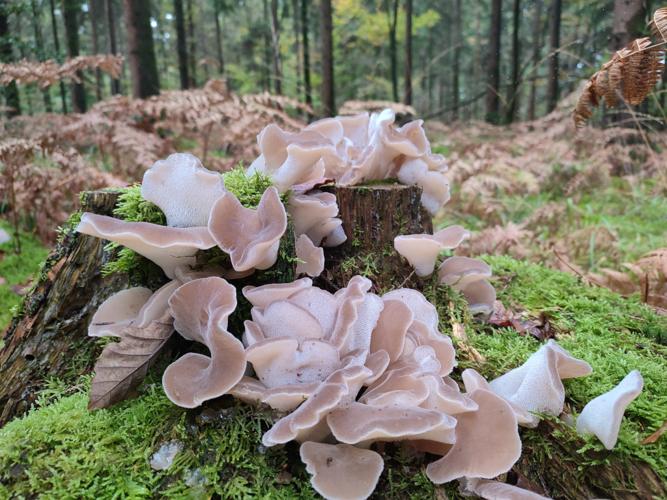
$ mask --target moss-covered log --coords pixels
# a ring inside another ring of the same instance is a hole
[[[110,295],[127,285],[127,277],[123,275],[101,277],[101,269],[110,256],[104,249],[104,242],[96,238],[75,233],[69,228],[48,258],[32,291],[26,296],[20,312],[13,320],[4,336],[4,347],[0,353],[0,425],[30,408],[47,378],[72,379],[91,368],[95,358],[95,344],[86,339],[87,324],[99,305]],[[118,197],[118,192],[110,191],[85,192],[82,196],[82,210],[111,216]]]
[[[347,239],[345,244],[325,250],[325,270],[319,280],[318,285],[333,291],[345,286],[351,277],[357,274],[361,274],[371,279],[375,285],[375,291],[385,291],[401,286],[421,288],[421,282],[412,275],[412,269],[402,257],[395,252],[393,245],[394,236],[402,234],[432,233],[432,219],[420,204],[421,187],[391,183],[361,186],[324,186],[322,190],[335,194],[339,208],[339,213]]]

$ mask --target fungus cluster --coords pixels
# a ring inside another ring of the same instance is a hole
[[[487,498],[539,498],[533,494],[491,479],[510,470],[522,453],[518,425],[536,426],[541,414],[560,415],[566,398],[562,379],[588,375],[592,368],[550,340],[522,365],[489,382],[471,368],[462,372],[463,389],[451,376],[457,364],[453,342],[441,331],[437,308],[415,289],[400,288],[378,296],[370,279],[357,275],[334,294],[312,283],[325,267],[324,247],[340,245],[346,238],[334,195],[313,188],[326,179],[345,184],[392,177],[424,187],[422,203],[434,214],[449,197],[442,158],[432,154],[419,120],[395,129],[393,113],[387,112],[322,120],[292,134],[270,125],[258,136],[261,154],[247,171],[269,173],[275,185],[265,190],[257,207],[246,207],[226,188],[221,176],[204,168],[193,155],[177,154],[155,164],[145,175],[141,194],[165,212],[167,226],[84,213],[78,231],[127,246],[160,266],[169,281],[155,292],[141,286],[119,292],[101,305],[88,328],[91,336],[119,336],[122,342],[105,347],[107,359],[130,344],[132,355],[149,356],[174,330],[187,340],[203,345],[209,353],[189,352],[166,367],[162,382],[167,397],[177,405],[189,409],[226,394],[252,405],[267,405],[283,414],[262,437],[263,445],[269,447],[297,441],[314,489],[326,498],[366,498],[372,493],[385,466],[375,443],[397,442],[434,457],[425,470],[429,480],[439,484],[459,479],[467,490]],[[474,259],[451,255],[438,266],[438,283],[458,289],[468,300],[472,312],[489,313],[495,300],[489,265]],[[582,412],[577,429],[598,435],[605,445],[614,445],[624,408],[641,390],[640,375],[632,373],[617,389],[592,401]],[[252,306],[241,331],[229,331],[229,316],[237,310],[237,280],[274,266],[290,218],[294,232],[298,274],[307,276],[291,282],[242,287],[241,293]],[[470,235],[462,226],[452,226],[430,235],[396,235],[395,248],[422,278],[433,273],[442,251],[454,249]],[[200,266],[196,254],[216,247],[227,255],[228,268]],[[108,364],[96,370],[120,369]],[[279,194],[289,192],[284,205]]]

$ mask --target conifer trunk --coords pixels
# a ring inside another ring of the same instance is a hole
[[[512,123],[515,119],[518,106],[518,96],[520,85],[520,66],[521,50],[519,34],[520,28],[521,4],[521,0],[514,0],[513,7],[513,21],[512,44],[512,70],[510,83],[507,94],[507,107],[505,119],[506,123]]]
[[[559,68],[560,31],[562,0],[553,0],[551,5],[549,26],[550,46],[549,68],[547,92],[547,113],[552,111],[557,107],[559,96]]]
[[[491,19],[489,31],[489,43],[487,71],[486,118],[486,122],[498,124],[500,116],[500,101],[499,97],[500,87],[500,68],[501,46],[502,20],[502,0],[492,0],[492,6]]]
[[[68,57],[73,58],[79,56],[79,21],[80,5],[79,0],[63,0],[63,15],[65,26],[65,30],[67,45]],[[86,95],[83,83],[83,75],[82,71],[78,71],[77,76],[80,81],[79,84],[75,82],[71,84],[71,92],[72,106],[75,113],[84,113],[87,108]]]
[[[183,91],[189,87],[188,61],[186,35],[182,0],[174,0],[173,4],[174,8],[176,26],[177,40],[177,46],[178,64],[180,80],[180,86]]]
[[[280,51],[280,28],[278,14],[278,0],[271,0],[271,31],[273,55],[274,86],[274,90],[277,95],[282,95],[282,67]]]
[[[219,74],[224,76],[224,54],[222,40],[222,32],[220,22],[220,7],[219,0],[214,0],[214,11],[216,39],[216,46],[219,68]]]
[[[408,105],[412,105],[412,22],[413,0],[406,0],[406,14],[405,12],[406,21],[405,28],[406,32],[405,37],[405,57],[404,80],[405,91],[404,96],[404,103]],[[430,103],[430,94],[431,87],[429,84],[429,105]],[[429,82],[432,80],[429,73]]]
[[[332,4],[331,0],[320,0],[320,26],[322,50],[322,79],[321,90],[322,112],[323,116],[334,116],[336,111],[335,106],[334,79],[333,31],[332,16]]]
[[[537,81],[540,59],[542,43],[541,28],[541,21],[543,4],[543,0],[536,0],[534,8],[534,13],[532,29],[532,64],[530,77],[531,81],[530,95],[528,109],[528,119],[532,121],[536,118]]]
[[[124,0],[124,9],[127,32],[128,55],[132,78],[133,97],[138,98],[146,98],[150,96],[159,94],[159,81],[153,39],[152,29],[150,23],[150,2],[145,0]]]
[[[303,51],[303,71],[304,93],[304,101],[308,106],[312,107],[313,103],[312,98],[311,77],[310,68],[309,39],[309,25],[308,6],[309,0],[301,0],[301,8],[300,12],[301,20],[301,28]]]
[[[113,0],[105,0],[105,9],[107,24],[107,28],[109,40],[109,50],[112,55],[117,55],[117,50],[115,21],[113,9]],[[121,93],[120,80],[114,77],[111,81],[111,92],[113,96]]]
[[[13,61],[13,57],[12,44],[9,38],[9,26],[8,19],[9,15],[8,8],[10,3],[6,0],[0,0],[0,62],[8,63]],[[10,117],[20,115],[21,111],[20,100],[17,85],[13,81],[4,87],[4,93],[6,104],[9,109],[6,116]]]
[[[45,55],[43,38],[41,28],[39,21],[39,10],[37,6],[36,0],[31,0],[32,21],[38,60],[43,61],[46,59]],[[50,87],[42,89],[42,93],[46,112],[50,113],[53,111],[50,93]]]

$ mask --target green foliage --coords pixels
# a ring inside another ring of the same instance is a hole
[[[244,167],[240,165],[235,168],[223,174],[225,188],[237,197],[243,206],[247,208],[255,208],[259,205],[263,192],[273,185],[271,179],[267,176],[259,172],[256,172],[248,176]],[[288,195],[283,193],[280,198],[286,203]]]
[[[136,184],[122,189],[114,212],[114,216],[130,222],[147,222],[166,226],[166,218],[163,212],[153,203],[144,199],[141,194],[141,184]],[[156,266],[135,252],[112,241],[105,247],[106,251],[114,254],[113,258],[105,264],[102,270],[102,275],[107,276],[114,273],[126,273],[138,281],[146,281],[148,274],[156,273]]]
[[[486,259],[500,278],[496,284],[500,299],[509,308],[520,308],[536,315],[545,314],[555,331],[557,341],[574,356],[586,360],[593,368],[593,373],[587,377],[565,381],[567,401],[579,412],[587,402],[612,388],[631,370],[639,369],[645,381],[643,393],[627,408],[616,448],[607,454],[610,459],[646,461],[667,482],[667,441],[663,438],[654,444],[642,445],[641,441],[667,421],[667,347],[657,342],[667,343],[667,318],[659,316],[648,307],[633,299],[625,299],[605,289],[586,286],[570,275],[503,257],[490,257]],[[473,367],[489,379],[523,363],[541,344],[532,337],[518,335],[514,329],[482,327],[468,332],[471,344],[487,358],[487,363],[481,365],[465,361],[460,363],[461,368]],[[564,428],[567,437],[580,445],[582,454],[587,448],[602,452],[603,446],[593,438],[583,439]],[[538,431],[525,431],[528,435]]]
[[[0,285],[0,332],[4,331],[9,321],[13,315],[19,312],[23,298],[14,292],[10,287],[24,285],[37,273],[48,254],[48,251],[33,234],[21,233],[21,254],[15,254],[12,241],[0,245],[0,276],[6,281]],[[10,226],[4,222],[0,222],[0,227],[11,234]],[[3,343],[0,339],[0,349]]]

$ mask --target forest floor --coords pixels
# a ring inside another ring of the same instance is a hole
[[[494,128],[480,123],[458,128],[430,122],[427,127],[436,152],[444,153],[450,161],[453,196],[435,225],[459,223],[476,232],[464,251],[475,255],[486,254],[496,276],[494,283],[507,314],[519,318],[520,327],[498,314],[489,325],[473,323],[455,297],[430,297],[440,309],[442,332],[449,333],[455,324],[463,325],[468,339],[455,338],[460,368],[474,367],[487,377],[494,377],[523,362],[546,338],[555,337],[564,348],[593,365],[593,375],[566,383],[566,414],[575,415],[587,401],[611,388],[632,369],[640,369],[645,381],[644,393],[628,408],[617,447],[609,453],[593,438],[581,438],[561,419],[545,422],[553,430],[545,437],[544,427],[523,430],[524,454],[541,465],[529,475],[520,464],[515,471],[523,485],[556,497],[578,497],[569,488],[582,481],[597,486],[602,497],[629,490],[642,497],[642,484],[634,484],[629,464],[647,464],[667,483],[667,438],[649,439],[667,420],[667,327],[660,280],[650,282],[648,270],[643,291],[639,269],[625,266],[667,245],[667,200],[656,163],[664,150],[661,137],[649,146],[627,131],[595,132],[586,144],[574,142],[564,117],[553,116],[540,122],[508,128]],[[249,408],[224,401],[218,406],[188,412],[169,404],[156,379],[144,383],[138,399],[90,414],[86,408],[89,377],[73,381],[50,381],[36,410],[0,429],[0,496],[27,496],[48,490],[54,494],[103,497],[111,493],[135,497],[190,495],[195,498],[216,493],[223,497],[266,496],[273,498],[312,498],[308,477],[291,447],[267,450],[256,445],[273,416],[249,412]],[[451,498],[457,496],[455,485],[444,490],[431,484],[423,474],[423,459],[386,447],[387,466],[376,491],[377,498],[430,498],[445,492]],[[10,308],[20,300],[19,294],[46,254],[46,248],[28,235],[22,239],[24,255],[13,256],[10,243],[0,246],[0,307],[0,329],[7,325]],[[151,457],[164,443],[175,442],[180,450],[171,469],[156,472],[149,464]],[[608,268],[626,276],[624,298],[597,285],[610,285]],[[576,450],[577,462],[553,464],[553,443]],[[602,484],[596,474],[602,467],[628,465],[618,472],[618,484]]]

